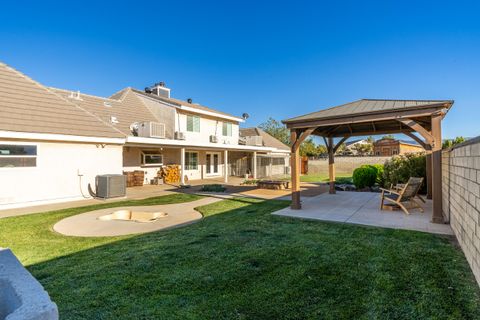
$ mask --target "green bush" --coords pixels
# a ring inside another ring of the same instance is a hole
[[[383,186],[384,184],[384,165],[380,164],[369,165],[376,169],[376,181],[375,181],[378,185]]]
[[[424,153],[412,153],[408,154],[395,156],[385,162],[384,166],[383,179],[383,185],[388,188],[392,185],[396,185],[398,183],[406,183],[410,177],[422,177],[426,180],[426,157]],[[420,191],[425,193],[426,189],[426,185],[425,180]]]
[[[207,185],[203,185],[201,189],[201,191],[206,192],[223,192],[227,189],[222,185],[218,184],[209,184]]]
[[[374,185],[377,179],[377,173],[378,169],[375,167],[371,165],[363,165],[353,171],[353,182],[357,189],[362,189],[366,187],[370,187]]]

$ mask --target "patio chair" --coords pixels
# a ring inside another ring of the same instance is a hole
[[[390,189],[394,189],[398,192],[404,188],[405,184],[403,183],[399,183],[394,186],[393,183],[390,188]],[[426,201],[417,191],[416,197],[421,201],[424,203],[426,203]]]
[[[424,210],[419,203],[415,200],[415,196],[416,196],[423,182],[423,178],[410,177],[406,184],[403,185],[403,188],[398,188],[388,189],[380,188],[382,191],[380,209],[383,210],[385,205],[384,206],[384,202],[387,201],[394,205],[400,207],[408,216],[410,213],[404,203],[408,203],[412,206],[408,209],[418,208],[423,214]]]

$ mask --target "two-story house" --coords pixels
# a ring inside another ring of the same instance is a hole
[[[0,62],[0,180],[0,209],[11,207],[82,199],[88,197],[87,185],[94,183],[96,174],[120,174],[126,171],[140,170],[145,172],[144,184],[150,183],[163,165],[176,164],[181,168],[181,185],[193,180],[216,178],[228,183],[228,176],[250,176],[256,178],[289,172],[289,148],[273,138],[253,132],[240,136],[240,124],[246,119],[200,105],[191,100],[183,101],[171,97],[171,91],[162,82],[143,90],[126,88],[107,98],[90,95],[75,91],[46,87]]]

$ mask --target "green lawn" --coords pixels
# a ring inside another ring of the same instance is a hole
[[[108,238],[86,238],[64,237],[51,231],[53,224],[61,218],[100,207],[80,208],[4,219],[0,219],[0,246],[10,247],[47,290],[59,307],[62,319],[480,319],[480,291],[462,253],[449,238],[424,233],[294,219],[269,214],[288,205],[288,201],[243,199],[234,199],[219,202],[199,208],[206,218],[198,223],[181,228],[135,236]],[[195,196],[173,195],[138,201],[134,205],[167,203],[194,200]],[[103,206],[118,206],[126,203],[111,203]]]

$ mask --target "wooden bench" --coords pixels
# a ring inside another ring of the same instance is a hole
[[[281,190],[288,189],[289,187],[289,181],[273,180],[263,180],[258,182],[258,188],[267,189]]]

